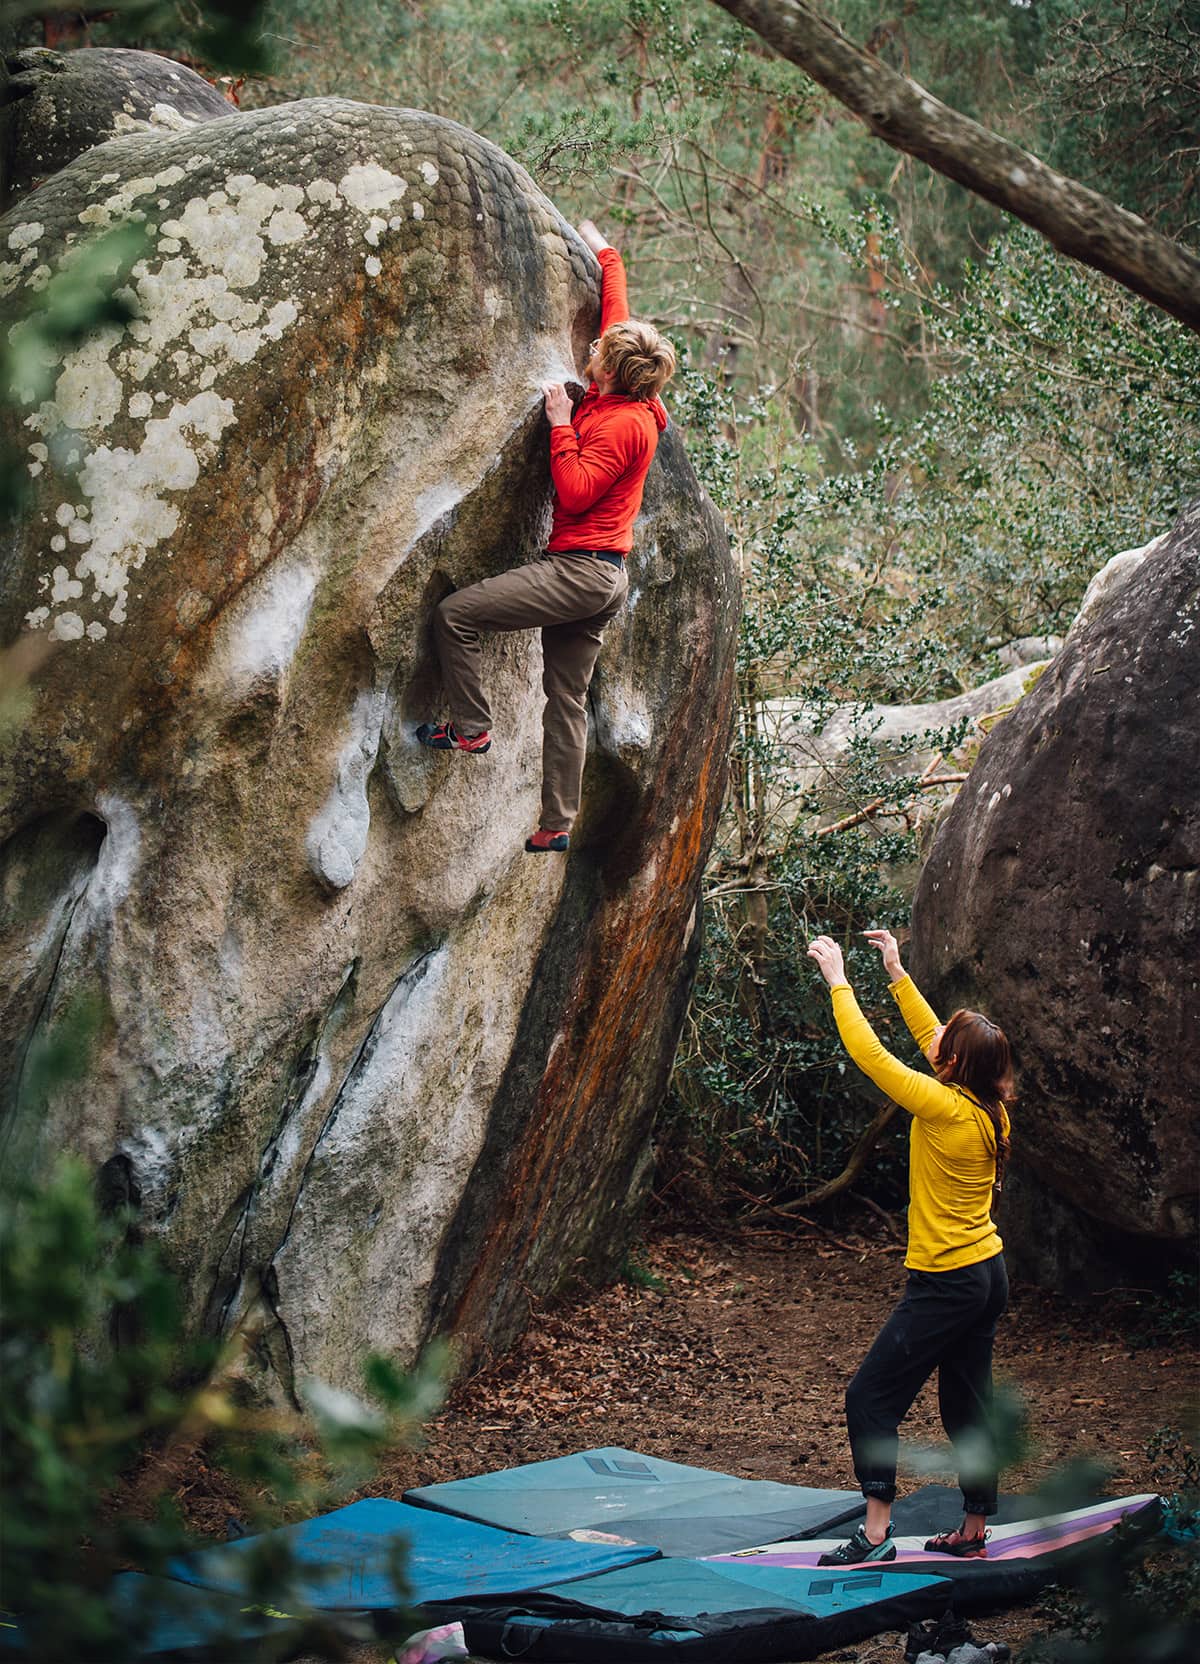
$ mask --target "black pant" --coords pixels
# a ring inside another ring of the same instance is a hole
[[[993,1343],[998,1322],[1008,1303],[1008,1279],[1002,1253],[980,1263],[944,1272],[909,1271],[905,1294],[874,1342],[845,1395],[846,1413],[855,1471],[863,1495],[891,1503],[894,1498],[899,1425],[934,1368],[938,1371],[939,1410],[945,1431],[955,1445],[966,1513],[992,1515],[997,1508],[997,1464],[991,1425]]]

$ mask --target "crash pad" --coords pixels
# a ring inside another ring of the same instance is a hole
[[[514,1531],[586,1540],[598,1533],[630,1543],[654,1543],[665,1556],[701,1557],[767,1541],[827,1533],[863,1509],[859,1492],[821,1489],[737,1477],[615,1447],[606,1447],[405,1492],[405,1501]]]
[[[945,1606],[950,1585],[938,1575],[911,1573],[884,1579],[871,1568],[803,1574],[744,1561],[720,1564],[673,1557],[601,1575],[565,1589],[535,1590],[521,1606],[498,1602],[489,1609],[459,1611],[470,1651],[489,1657],[571,1660],[571,1664],[639,1664],[664,1659],[730,1661],[801,1660],[890,1628],[900,1628]]]
[[[279,1529],[269,1535],[290,1547],[298,1566],[293,1595],[313,1607],[329,1609],[382,1609],[402,1604],[391,1567],[399,1549],[404,1594],[412,1606],[504,1594],[566,1583],[658,1555],[654,1546],[594,1544],[535,1538],[384,1499],[365,1499],[321,1517]],[[207,1588],[236,1593],[243,1587],[245,1557],[262,1538],[249,1537],[170,1561],[169,1576]]]

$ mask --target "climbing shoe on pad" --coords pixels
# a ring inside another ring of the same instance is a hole
[[[836,1566],[889,1561],[895,1558],[897,1550],[892,1540],[894,1529],[890,1523],[885,1538],[879,1545],[872,1544],[866,1534],[864,1526],[860,1525],[848,1541],[829,1553],[820,1556],[818,1566]]]
[[[936,1536],[924,1542],[924,1551],[962,1558],[987,1558],[987,1539],[990,1534],[986,1532],[980,1536],[965,1537],[956,1527],[953,1531]]]

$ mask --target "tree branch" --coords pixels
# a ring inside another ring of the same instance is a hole
[[[859,810],[834,823],[817,829],[814,836],[823,837],[846,830],[878,814],[885,818],[893,818],[907,812],[900,807],[884,809],[885,798],[880,797],[875,799]],[[926,775],[916,782],[913,790],[920,790],[966,782],[967,772],[954,772],[940,775]],[[1014,707],[1010,705],[996,715],[1005,714]]]
[[[841,1173],[796,1201],[777,1204],[768,1203],[764,1198],[750,1196],[748,1192],[740,1191],[768,1214],[796,1219],[819,1230],[823,1229],[799,1210],[822,1206],[852,1186],[866,1164],[867,1159],[883,1131],[898,1112],[896,1103],[887,1101],[879,1110],[857,1141]]]
[[[893,147],[912,155],[1034,227],[1058,250],[1104,273],[1200,333],[1200,259],[1102,195],[1054,171],[1037,158],[937,100],[921,86],[867,54],[804,0],[715,0],[719,5],[835,96],[877,136]]]

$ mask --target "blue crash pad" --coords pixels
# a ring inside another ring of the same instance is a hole
[[[627,1567],[593,1577],[570,1591],[550,1590],[604,1610],[630,1616],[650,1610],[682,1617],[773,1609],[790,1610],[808,1617],[824,1618],[886,1601],[898,1594],[949,1588],[945,1578],[922,1573],[894,1574],[885,1581],[873,1568],[829,1568],[797,1578],[795,1572],[745,1562],[716,1564],[676,1558]]]
[[[275,1609],[250,1606],[245,1596],[235,1596],[170,1580],[129,1572],[116,1575],[110,1586],[108,1600],[129,1660],[154,1657],[165,1653],[203,1650],[206,1656],[226,1660],[239,1656],[258,1656],[251,1644],[268,1639],[272,1648],[266,1656],[277,1656],[281,1641],[300,1635],[301,1619]],[[25,1657],[35,1656],[36,1640],[31,1640],[16,1621],[0,1632],[0,1649],[11,1648]]]
[[[406,1492],[404,1500],[506,1529],[550,1537],[587,1532],[607,1533],[627,1542],[656,1544],[665,1556],[699,1556],[732,1551],[774,1540],[825,1535],[863,1509],[858,1491],[825,1490],[753,1480],[677,1463],[615,1447],[607,1447]]]
[[[832,1568],[791,1580],[777,1569],[738,1562],[715,1565],[676,1558],[623,1568],[561,1589],[533,1591],[520,1606],[460,1613],[470,1650],[484,1655],[573,1660],[575,1664],[633,1664],[660,1659],[708,1660],[715,1664],[745,1661],[807,1659],[862,1637],[905,1625],[944,1606],[952,1586],[940,1576],[914,1573],[883,1575],[872,1567]]]
[[[386,1499],[366,1499],[316,1519],[279,1529],[268,1536],[287,1542],[298,1562],[292,1597],[323,1609],[386,1609],[401,1604],[391,1572],[391,1558],[398,1546],[403,1556],[404,1599],[412,1605],[504,1595],[569,1582],[659,1555],[656,1547],[605,1545],[533,1538]],[[261,1538],[246,1538],[171,1561],[169,1576],[205,1588],[237,1593],[241,1590],[243,1557]]]

